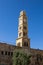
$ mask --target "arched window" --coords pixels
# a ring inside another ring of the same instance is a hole
[[[24,42],[24,46],[28,46],[28,43],[26,42]]]

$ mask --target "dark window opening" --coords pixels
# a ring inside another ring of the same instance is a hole
[[[28,46],[28,43],[25,45]]]
[[[24,42],[24,46],[28,46],[28,43],[26,42]]]
[[[5,55],[7,55],[7,51],[5,51]]]
[[[4,53],[2,50],[1,52],[2,56]]]
[[[10,52],[8,52],[8,55],[10,55]]]
[[[26,34],[24,31],[23,35],[25,36]]]

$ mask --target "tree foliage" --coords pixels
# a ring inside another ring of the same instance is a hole
[[[17,49],[14,51],[13,60],[13,65],[29,65],[30,63],[30,58],[31,56],[26,53],[22,50],[21,49]]]

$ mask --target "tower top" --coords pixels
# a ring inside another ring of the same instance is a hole
[[[26,15],[26,12],[25,11],[21,11],[20,14],[20,16],[25,15]]]

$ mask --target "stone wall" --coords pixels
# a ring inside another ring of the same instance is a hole
[[[43,65],[43,50],[35,49],[30,48],[30,49],[27,47],[19,47],[12,45],[11,45],[4,43],[0,43],[0,65],[12,65],[12,58],[14,50],[19,48],[22,49],[29,54],[31,53],[31,64],[29,65],[38,65],[38,63],[41,65]]]
[[[0,43],[0,64],[9,65],[13,64],[12,63],[12,58],[14,49],[16,46],[5,44],[7,43]]]

